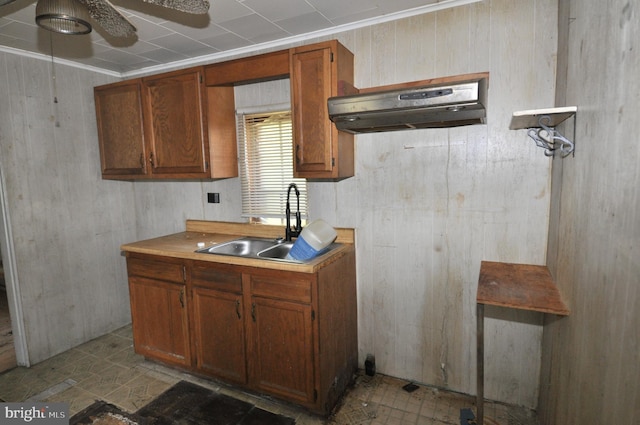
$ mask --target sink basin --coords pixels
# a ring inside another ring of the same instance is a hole
[[[245,237],[237,239],[217,245],[197,250],[196,252],[201,253],[222,255],[280,261],[295,263],[305,263],[309,261],[302,261],[289,258],[286,258],[294,243],[271,239]],[[322,251],[321,255],[339,246],[337,243],[333,243]]]
[[[281,243],[270,247],[265,249],[258,253],[258,257],[265,258],[275,259],[279,259],[284,260],[290,251],[293,246],[293,242],[284,242],[286,243]],[[289,259],[289,261],[298,261],[293,259]]]
[[[312,260],[298,260],[291,258],[287,258],[287,254],[291,251],[294,243],[292,242],[283,242],[270,247],[262,251],[258,252],[258,257],[260,258],[292,262],[301,263],[305,263]],[[337,243],[333,243],[327,247],[320,252],[317,256],[323,255],[328,252],[339,246]]]
[[[245,257],[257,257],[259,252],[275,245],[277,242],[271,239],[247,238],[242,238],[199,250],[196,252],[215,254],[236,256]]]

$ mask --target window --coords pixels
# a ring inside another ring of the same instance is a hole
[[[242,216],[253,222],[273,224],[285,224],[285,207],[289,183],[295,183],[300,191],[300,211],[303,218],[308,218],[306,179],[293,178],[293,151],[291,113],[287,104],[287,109],[267,112],[250,113],[239,111],[237,115],[240,162],[240,173],[242,189]],[[292,190],[290,200],[292,215],[296,210],[296,198]]]

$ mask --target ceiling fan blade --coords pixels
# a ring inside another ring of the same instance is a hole
[[[0,0],[0,6],[3,6],[11,3],[15,1],[16,0]]]
[[[131,22],[124,17],[108,0],[76,0],[80,3],[86,6],[90,16],[109,34],[114,37],[129,37],[135,35],[136,29]]]
[[[146,3],[152,4],[176,10],[183,12],[194,14],[204,14],[208,12],[210,4],[208,0],[142,0]]]

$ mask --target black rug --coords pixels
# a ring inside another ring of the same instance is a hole
[[[294,425],[296,420],[260,409],[249,403],[224,395],[185,381],[181,381],[166,391],[151,402],[133,414],[129,414],[121,411],[116,407],[107,403],[99,401],[73,416],[70,420],[70,425],[99,425],[103,424],[146,425],[272,425]]]
[[[134,414],[130,414],[121,410],[117,406],[101,401],[96,401],[91,405],[71,417],[69,423],[71,425],[145,425],[148,423],[145,418],[139,417]]]

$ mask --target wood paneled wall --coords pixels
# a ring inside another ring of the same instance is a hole
[[[29,361],[33,364],[122,326],[130,321],[126,274],[119,248],[123,241],[136,237],[134,214],[135,202],[132,184],[101,181],[92,86],[113,82],[114,78],[56,64],[56,92],[53,88],[51,62],[0,52],[0,166],[4,177],[13,248],[16,261],[15,281],[6,283],[19,287],[21,299]]]
[[[383,24],[337,36],[356,56],[356,86],[366,87],[481,71],[490,71],[488,125],[448,129],[359,135],[356,142],[356,177],[336,184],[312,183],[309,188],[311,213],[338,225],[357,228],[360,360],[370,353],[375,355],[379,372],[471,394],[475,394],[475,300],[480,260],[545,264],[550,188],[550,162],[523,132],[507,130],[513,111],[554,105],[556,1],[493,1]],[[486,324],[486,397],[530,407],[537,405],[542,333],[542,315],[489,308]]]
[[[564,319],[548,318],[545,327],[539,414],[542,424],[613,424],[634,423],[640,414],[640,257],[640,146],[636,138],[640,128],[637,112],[640,107],[638,72],[640,68],[640,6],[637,1],[605,3],[594,0],[560,2],[559,35],[558,102],[579,106],[574,128],[571,121],[562,129],[576,141],[575,157],[553,160],[552,204],[550,225],[549,266],[571,309],[571,316]]]

